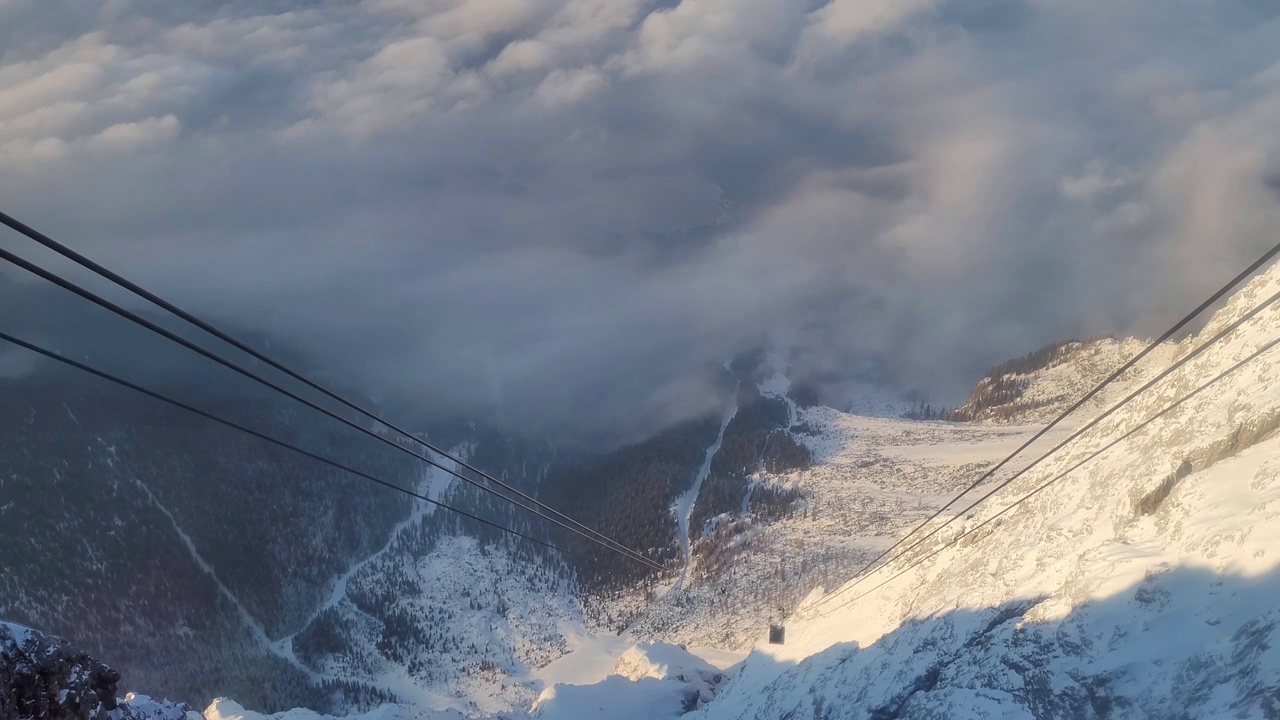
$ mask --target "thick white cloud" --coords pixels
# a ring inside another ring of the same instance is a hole
[[[603,427],[649,426],[706,408],[705,368],[762,339],[790,345],[808,373],[831,380],[877,366],[887,380],[952,399],[987,364],[1065,335],[1152,331],[1274,240],[1280,170],[1280,6],[1247,0],[902,0],[837,0],[817,5],[779,0],[687,0],[659,5],[638,0],[366,0],[358,5],[257,0],[177,6],[152,0],[83,4],[51,1],[0,6],[0,180],[7,208],[192,303],[300,338],[367,384],[419,397],[491,404],[495,385],[505,410]]]

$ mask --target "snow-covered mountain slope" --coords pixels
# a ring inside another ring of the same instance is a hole
[[[1018,708],[1016,697],[1030,697],[1043,717],[1083,707],[1104,707],[1114,694],[1113,683],[1091,678],[1048,698],[1004,690],[1014,701],[989,702],[1011,678],[1039,677],[1052,657],[1041,652],[1066,620],[1035,626],[1049,637],[1014,630],[1024,618],[1033,617],[1035,595],[994,596],[971,605],[956,602],[918,616],[913,593],[884,589],[899,602],[898,614],[877,618],[873,633],[853,637],[873,622],[862,616],[861,604],[806,622],[794,608],[813,587],[834,587],[1038,429],[1033,425],[937,423],[849,415],[827,408],[791,409],[790,430],[808,446],[814,461],[807,470],[778,474],[758,471],[751,487],[785,486],[803,491],[803,499],[793,514],[763,519],[745,510],[720,526],[731,531],[730,560],[717,569],[695,566],[686,587],[668,593],[646,609],[624,638],[586,638],[567,630],[569,654],[533,674],[547,689],[528,709],[542,718],[621,717],[677,717],[694,706],[695,682],[640,677],[618,660],[637,639],[744,649],[761,640],[768,621],[790,613],[786,646],[761,645],[699,711],[710,717],[888,717],[915,712],[906,699],[935,688],[937,717],[981,716]],[[1123,648],[1119,639],[1136,637],[1134,614],[1125,605],[1090,604],[1085,594],[1069,623],[1086,616],[1110,625],[1108,638],[1085,643],[1116,648],[1115,663],[1143,663],[1141,645]],[[1068,361],[1033,377],[1026,390],[1035,394],[1037,381],[1057,384],[1056,395],[1084,392],[1093,375],[1067,369]],[[1099,407],[1114,401],[1184,350],[1169,347],[1101,397]],[[1139,577],[1151,587],[1136,590],[1141,607],[1162,607],[1164,592],[1144,572]],[[952,681],[940,668],[953,668],[977,690],[967,693],[937,689]],[[1087,411],[1032,450],[1054,444],[1091,415]],[[943,583],[959,596],[979,580],[950,576]],[[775,377],[761,384],[763,394],[785,398],[785,384]],[[1017,638],[1003,654],[992,650],[1004,631]],[[1185,602],[1210,606],[1217,596],[1191,594]],[[1274,587],[1262,586],[1248,597],[1260,603]],[[1022,545],[1035,548],[1039,535],[1019,533]],[[1203,637],[1189,636],[1194,647],[1212,647]],[[1025,464],[1025,459],[999,473],[1001,479]],[[1165,463],[1153,475],[1162,481],[1171,467]],[[1214,628],[1237,622],[1238,616],[1225,616]],[[1209,500],[1226,513],[1234,510],[1218,499]],[[971,570],[977,579],[991,580],[991,573]],[[1127,356],[1116,352],[1110,359],[1118,366]],[[1137,343],[1106,343],[1111,349]],[[1074,542],[1065,562],[1077,556]],[[852,651],[851,639],[867,647]],[[1196,578],[1177,582],[1193,587]],[[1188,448],[1194,457],[1210,457]],[[1080,675],[1073,666],[1066,677]]]
[[[1280,717],[1280,442],[1280,350],[1267,354],[1002,515],[1010,505],[1280,335],[1280,309],[1268,309],[961,520],[927,526],[938,534],[853,585],[851,576],[1141,348],[1142,341],[1105,339],[1062,344],[995,368],[964,409],[976,422],[924,422],[796,405],[778,359],[771,374],[742,368],[738,397],[725,423],[698,428],[699,445],[678,437],[683,460],[663,475],[649,508],[671,502],[678,512],[662,515],[660,539],[675,556],[680,515],[686,519],[689,550],[665,580],[681,586],[661,595],[646,588],[596,599],[587,612],[567,571],[525,547],[415,511],[369,554],[342,568],[296,633],[269,641],[278,658],[312,680],[356,682],[391,693],[403,701],[366,714],[367,720],[474,717],[608,718],[819,718]],[[1280,289],[1280,269],[1272,269],[1240,292],[1194,337],[1160,349],[971,496],[982,494]],[[499,511],[469,490],[446,484],[426,489],[486,514]],[[209,720],[258,717],[225,699],[204,711]],[[763,643],[767,624],[786,621],[786,645]],[[661,453],[635,453],[630,464],[663,459]],[[696,487],[682,504],[676,477]],[[610,635],[618,618],[631,619],[621,638]],[[705,648],[751,653],[734,668],[737,657]],[[315,720],[301,710],[279,718]]]
[[[982,378],[963,404],[947,413],[947,418],[954,421],[1005,424],[1043,424],[1050,421],[1144,349],[1149,341],[1133,338],[1120,339],[1104,337],[1080,341],[1073,340],[1053,344],[1022,357],[1001,363]],[[1091,399],[1078,411],[1081,418],[1098,413],[1141,383],[1151,374],[1151,370],[1169,364],[1179,350],[1176,343],[1166,343],[1155,350],[1139,364],[1108,385],[1105,391]]]
[[[266,710],[308,707],[337,713],[369,707],[393,695],[352,679],[358,673],[325,674],[305,661],[346,649],[344,637],[317,620],[354,590],[377,584],[366,566],[408,535],[424,557],[445,535],[484,539],[482,553],[504,547],[492,534],[334,469],[66,369],[44,366],[30,377],[0,379],[6,412],[0,412],[0,618],[68,638],[124,674],[132,688],[202,706],[212,697],[229,694],[250,708]],[[370,439],[326,425],[325,420],[277,401],[237,393],[234,386],[210,380],[190,402],[405,488],[425,482],[432,497],[441,497],[440,475]],[[498,468],[508,483],[531,490],[542,480],[554,452],[539,442],[514,438],[462,420],[434,420],[422,413],[410,426],[430,427],[436,443],[469,453],[480,466]],[[501,555],[518,570],[493,570],[514,584],[546,571],[545,556],[520,552]],[[454,487],[448,499],[503,524],[519,522],[510,512]],[[438,623],[431,633],[471,653],[471,636]],[[361,617],[394,637],[401,617]],[[374,615],[392,605],[365,593],[366,607]],[[454,673],[452,657],[440,655],[437,672]],[[374,652],[372,664],[404,665]],[[556,574],[571,578],[568,568],[553,563]]]
[[[1280,424],[1280,351],[1269,352],[979,530],[908,570],[908,564],[979,524],[1280,335],[1280,310],[1265,311],[963,519],[948,526],[905,557],[889,563],[855,588],[839,588],[828,600],[818,591],[791,616],[785,646],[759,646],[703,718],[1251,717],[1280,717],[1280,476],[1280,450],[1273,433]],[[1128,381],[1151,376],[1280,289],[1280,270],[1272,269],[1235,295],[1202,332],[1162,354]],[[1040,373],[1047,382],[1070,362]],[[996,439],[978,440],[967,456]],[[1037,391],[1033,377],[1024,398]]]
[[[29,378],[0,380],[0,617],[68,639],[125,674],[141,690],[198,704],[216,693],[233,693],[255,707],[287,708],[297,704],[329,702],[263,642],[299,628],[307,611],[322,599],[330,578],[383,543],[388,530],[409,513],[408,501],[391,493],[370,493],[364,483],[189,414],[92,382],[97,379],[47,367]],[[229,395],[204,406],[345,461],[390,481],[413,482],[415,467],[275,403]],[[225,386],[211,383],[201,391],[213,394]]]
[[[581,608],[564,576],[512,554],[502,546],[484,545],[472,537],[448,536],[435,539],[424,552],[422,540],[407,535],[353,578],[347,596],[330,608],[294,644],[306,668],[322,678],[356,680],[387,691],[406,702],[433,709],[459,709],[475,715],[527,708],[542,688],[530,674],[568,650],[562,626],[582,626]]]
[[[406,520],[396,526],[384,546],[353,565],[335,579],[327,599],[318,606],[300,631],[275,643],[280,655],[317,682],[355,683],[418,708],[475,715],[527,710],[546,684],[534,674],[570,649],[566,636],[586,624],[570,568],[531,545],[421,503]],[[524,519],[499,506],[497,501],[439,469],[424,475],[418,491],[482,517],[493,517],[513,525]],[[453,455],[466,459],[470,448],[454,447]]]
[[[761,473],[754,479],[759,486],[792,489],[803,495],[791,515],[769,521],[745,512],[721,527],[725,545],[714,559],[720,566],[694,574],[696,579],[682,592],[670,593],[646,609],[628,634],[639,641],[667,641],[737,650],[749,649],[769,622],[789,613],[814,587],[838,585],[906,530],[920,522],[958,488],[972,481],[1003,453],[1008,453],[1027,436],[1028,429],[917,422],[850,415],[822,406],[799,411],[804,431],[796,434],[812,451],[815,463],[808,469],[780,475]]]

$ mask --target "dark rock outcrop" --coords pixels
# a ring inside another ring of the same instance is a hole
[[[40,633],[18,625],[0,622],[0,720],[51,719],[56,720],[178,720],[187,717],[192,708],[184,704],[150,700],[144,696],[131,696],[126,700],[116,699],[120,674],[87,654],[75,649],[65,640]]]

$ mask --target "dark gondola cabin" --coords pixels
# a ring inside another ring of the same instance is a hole
[[[785,626],[777,625],[770,625],[768,643],[773,644],[780,645],[784,644],[785,636]]]

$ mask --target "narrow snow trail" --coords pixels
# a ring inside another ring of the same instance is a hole
[[[742,383],[739,382],[734,391],[729,406],[726,410],[716,438],[712,445],[707,449],[703,463],[699,469],[689,490],[678,498],[674,509],[677,515],[679,536],[684,562],[680,578],[670,590],[681,589],[686,581],[692,561],[691,544],[689,536],[689,522],[693,508],[702,485],[709,475],[713,459],[721,447],[727,427],[736,415],[738,408],[738,392]]]
[[[379,549],[352,565],[336,579],[329,595],[300,626],[299,632],[307,627],[322,613],[336,606],[345,599],[350,580],[371,562],[388,552],[402,533],[433,514],[438,506],[415,500],[409,517],[394,526],[385,544]],[[416,490],[434,500],[439,499],[450,487],[454,478],[449,473],[434,467],[428,467]],[[296,632],[272,644],[273,651],[307,673],[314,679],[324,679],[323,675],[308,668],[297,658],[293,650],[293,642]]]
[[[329,596],[313,614],[312,620],[321,613],[335,606],[346,597],[347,587],[351,578],[371,562],[389,550],[397,538],[407,529],[419,523],[425,518],[434,514],[438,506],[420,501],[414,501],[413,510],[408,518],[394,526],[384,546],[368,556],[352,565],[348,570],[337,578]],[[429,467],[420,482],[417,491],[434,500],[438,500],[450,487],[454,478],[448,473],[435,467]],[[456,466],[455,471],[461,471]]]
[[[269,639],[262,624],[251,614],[238,598],[221,580],[213,568],[200,554],[193,540],[184,531],[173,514],[159,500],[144,482],[136,476],[132,476],[133,480],[153,504],[169,521],[196,564],[212,579],[220,594],[232,604],[246,626],[265,649],[286,659]]]

